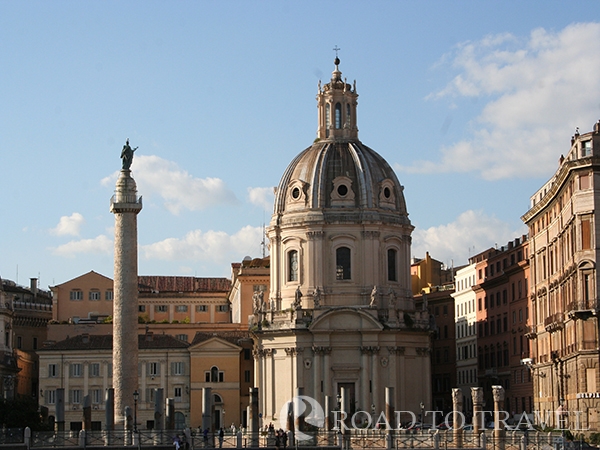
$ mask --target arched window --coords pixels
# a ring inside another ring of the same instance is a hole
[[[210,371],[205,372],[205,382],[209,383],[209,382],[213,383],[222,382],[224,381],[224,372],[219,370],[218,367],[214,366],[210,369]]]
[[[396,267],[397,251],[394,249],[388,249],[387,254],[388,279],[388,281],[397,281],[397,271]]]
[[[338,101],[335,106],[335,126],[336,130],[341,128],[342,120],[342,108],[340,103]]]
[[[347,247],[341,247],[336,250],[336,280],[347,280],[351,279],[351,250]]]
[[[293,282],[298,282],[298,250],[292,250],[288,252],[288,281]]]

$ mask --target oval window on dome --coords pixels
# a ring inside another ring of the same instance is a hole
[[[346,185],[342,184],[338,186],[337,191],[340,196],[346,196],[348,192],[348,188]]]
[[[296,200],[300,198],[300,189],[298,187],[294,187],[292,191],[292,198]]]
[[[385,198],[390,198],[391,194],[391,191],[389,187],[385,187],[384,190],[384,194]]]

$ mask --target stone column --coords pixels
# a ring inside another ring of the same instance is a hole
[[[503,387],[499,385],[492,386],[492,390],[494,402],[494,439],[496,443],[496,448],[500,450],[504,450],[505,447],[503,423],[500,418],[500,414],[503,410],[503,406],[505,394],[505,391]]]
[[[108,388],[105,393],[105,430],[110,431],[114,430],[114,388]]]
[[[294,421],[295,419],[294,428],[295,436],[300,432],[305,431],[305,407],[303,403],[302,397],[304,396],[304,391],[303,387],[297,387],[295,392],[294,405]]]
[[[115,408],[117,416],[117,423],[124,425],[124,415],[125,406],[133,404],[133,392],[138,389],[138,290],[137,215],[142,209],[141,197],[138,199],[136,184],[129,169],[122,169],[116,184],[115,195],[111,198],[110,210],[115,216],[114,265],[113,335],[113,386],[115,390]]]
[[[317,402],[321,403],[321,363],[322,347],[312,346],[313,356],[313,361],[312,365],[313,371],[313,397]]]
[[[324,386],[323,391],[324,395],[332,396],[331,387],[331,379],[330,372],[331,374],[330,359],[331,347],[323,347],[323,370],[324,374],[323,382]]]
[[[202,431],[207,429],[211,432],[212,424],[212,397],[211,388],[206,387],[202,389]]]
[[[85,395],[83,398],[83,406],[82,410],[83,414],[83,425],[82,429],[88,432],[92,431],[91,430],[92,413],[91,408],[91,399],[89,395]]]
[[[454,442],[453,446],[457,448],[461,448],[463,444],[463,426],[464,426],[462,413],[463,407],[463,396],[461,388],[452,388],[453,412],[453,438]]]
[[[248,419],[249,430],[250,434],[250,446],[255,448],[259,446],[259,426],[258,395],[259,393],[258,388],[249,388],[250,394],[250,399]]]
[[[360,375],[361,394],[360,409],[366,411],[370,411],[369,392],[369,360],[368,356],[370,352],[370,347],[362,346],[364,347],[360,347],[361,355],[361,377]]]
[[[154,430],[164,430],[164,405],[165,407],[164,398],[164,388],[155,388],[154,391]]]
[[[165,418],[165,426],[167,430],[173,430],[175,427],[175,419],[174,415],[175,411],[174,406],[174,399],[172,398],[167,398],[165,404],[165,411],[166,409]]]
[[[56,427],[56,431],[65,431],[65,388],[57,388],[56,391],[56,418],[55,423]]]
[[[480,431],[480,426],[482,426],[483,416],[482,410],[483,398],[483,389],[480,387],[471,387],[472,400],[473,404],[473,428],[474,434],[479,434],[481,430]]]
[[[375,407],[376,411],[380,411],[379,396],[379,373],[378,366],[379,368],[378,359],[378,354],[381,347],[375,346],[377,347],[372,347],[371,364],[371,369],[372,403]]]
[[[395,424],[395,391],[393,387],[385,387],[385,410],[386,422],[390,425],[387,429],[387,448],[390,449],[394,448],[394,430],[398,424]]]

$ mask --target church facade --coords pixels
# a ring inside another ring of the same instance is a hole
[[[417,310],[411,293],[410,252],[412,226],[409,220],[401,184],[385,159],[358,140],[356,83],[350,85],[342,78],[337,57],[331,81],[317,89],[318,129],[315,142],[295,157],[286,169],[276,190],[274,212],[267,231],[271,253],[269,298],[263,298],[263,292],[256,292],[251,326],[255,340],[255,378],[259,393],[259,409],[264,422],[279,420],[281,410],[299,390],[325,406],[325,398],[336,399],[342,387],[348,390],[351,411],[384,411],[385,387],[394,387],[396,410],[418,411],[431,406],[430,367],[430,323],[426,305]]]

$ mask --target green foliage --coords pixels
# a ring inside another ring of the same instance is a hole
[[[596,446],[600,444],[600,432],[596,432],[591,434],[590,433],[589,440],[590,444],[595,445],[597,445]]]
[[[159,322],[161,324],[168,324],[170,323],[168,319],[165,319]]]
[[[190,318],[187,316],[186,315],[185,319],[182,320],[182,323],[187,324],[191,323],[190,322]]]
[[[149,323],[150,320],[148,314],[143,314],[138,316],[138,323],[142,324],[143,323]]]
[[[46,431],[50,430],[49,425],[42,422],[42,419],[38,411],[37,402],[32,398],[19,398],[11,400],[0,399],[0,423],[3,427],[10,428],[20,428],[29,427],[34,431]]]
[[[174,320],[170,323],[175,324],[181,323],[178,321],[180,320],[175,320],[177,319]]]
[[[113,317],[111,316],[109,316],[103,320],[103,323],[108,324],[112,324],[113,322]]]

